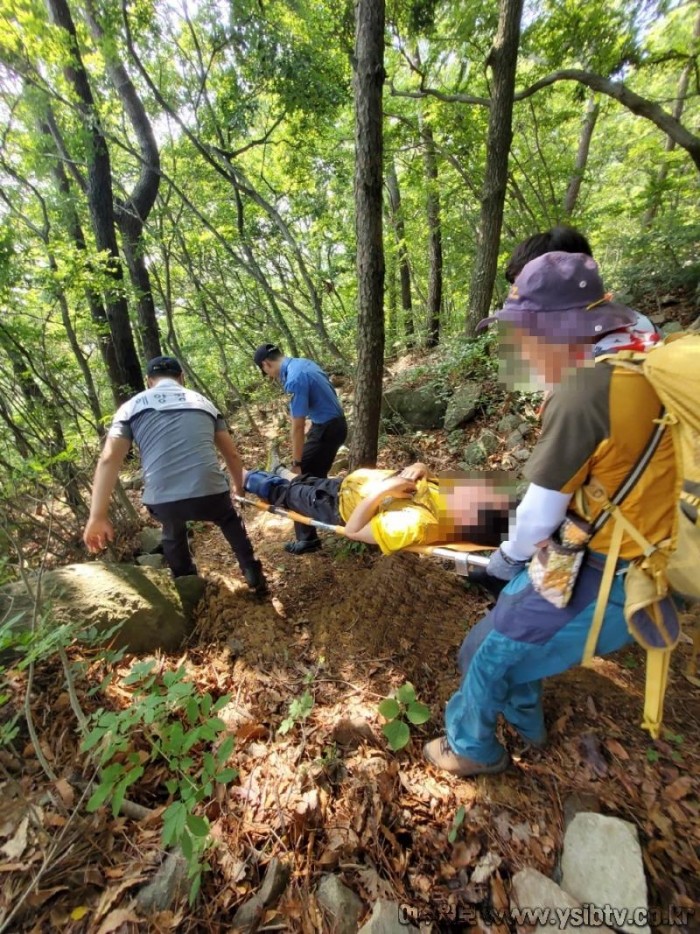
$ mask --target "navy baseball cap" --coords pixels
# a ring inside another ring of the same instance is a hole
[[[266,343],[266,344],[259,346],[256,350],[253,357],[254,362],[260,369],[262,363],[273,353],[281,353],[280,349],[275,343]]]
[[[148,361],[146,372],[149,377],[168,374],[173,375],[180,375],[183,371],[181,364],[176,358],[167,356],[159,356]]]

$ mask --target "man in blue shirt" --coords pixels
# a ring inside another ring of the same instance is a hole
[[[257,348],[254,355],[254,361],[264,375],[280,381],[285,392],[290,394],[292,469],[295,474],[307,474],[323,478],[327,477],[338,450],[347,437],[347,425],[340,402],[327,374],[313,361],[303,358],[286,357],[276,344],[267,343]],[[321,542],[314,528],[297,523],[295,527],[295,541],[285,544],[285,551],[299,555],[321,548]],[[305,437],[305,424],[307,417],[311,422],[311,428]]]

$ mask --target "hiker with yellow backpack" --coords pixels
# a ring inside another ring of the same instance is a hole
[[[526,742],[540,748],[547,738],[542,707],[542,679],[623,647],[636,638],[647,650],[647,690],[643,725],[658,736],[670,653],[681,633],[672,591],[692,599],[700,596],[700,335],[686,335],[641,354],[623,353],[595,358],[593,348],[602,336],[630,325],[636,313],[606,295],[595,261],[587,255],[553,251],[529,262],[517,277],[503,309],[480,324],[503,323],[502,356],[524,360],[540,385],[552,390],[543,412],[542,433],[524,470],[529,483],[508,538],[490,558],[488,573],[508,582],[493,609],[470,631],[459,653],[462,682],[446,708],[446,734],[426,744],[425,757],[434,766],[460,776],[500,772],[509,765],[509,756],[496,737],[497,718],[501,713]]]

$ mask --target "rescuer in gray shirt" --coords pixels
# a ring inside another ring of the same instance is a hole
[[[258,594],[267,593],[267,587],[261,564],[256,558],[242,522],[232,504],[228,479],[219,466],[218,453],[223,457],[232,479],[235,492],[243,494],[242,464],[222,416],[211,402],[200,394],[184,387],[184,375],[179,361],[170,357],[156,357],[147,366],[148,388],[121,406],[114,417],[94,477],[90,516],[83,537],[90,551],[100,551],[115,535],[108,515],[109,502],[122,464],[133,442],[137,445],[141,457],[144,480],[143,503],[163,525],[163,550],[165,558],[175,577],[198,573],[188,547],[187,521],[209,521],[218,525],[236,556],[247,583]]]

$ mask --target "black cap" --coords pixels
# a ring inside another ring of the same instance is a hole
[[[152,359],[148,362],[146,372],[149,377],[164,375],[179,375],[183,372],[181,364],[176,358],[167,356],[159,356]]]
[[[253,357],[254,362],[260,369],[262,364],[272,353],[281,353],[280,349],[275,343],[266,343],[266,344],[259,346],[256,350]]]

